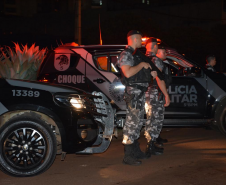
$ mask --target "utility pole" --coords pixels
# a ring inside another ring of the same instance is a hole
[[[81,44],[81,0],[75,0],[75,40],[80,46]]]

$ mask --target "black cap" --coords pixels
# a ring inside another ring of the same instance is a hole
[[[215,55],[211,54],[209,55],[208,56],[207,54],[206,59],[212,57],[216,58],[215,57]]]
[[[127,37],[128,37],[135,34],[140,34],[142,37],[142,33],[140,31],[136,30],[132,30],[127,33]]]
[[[166,49],[165,46],[164,46],[161,44],[159,44],[158,47],[158,49]]]
[[[157,38],[151,37],[146,41],[145,45],[146,44],[147,46],[148,43],[155,42],[157,43]]]

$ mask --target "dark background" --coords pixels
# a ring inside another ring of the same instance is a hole
[[[176,49],[181,53],[193,59],[200,64],[205,65],[205,59],[207,54],[214,54],[217,59],[217,63],[216,67],[217,71],[226,72],[226,54],[225,50],[226,32],[226,0],[82,0],[81,10],[82,14],[81,17],[82,26],[81,45],[100,44],[99,23],[99,16],[100,21],[103,44],[126,44],[126,35],[129,30],[136,29],[141,31],[145,36],[150,37],[150,36],[159,38],[167,45]],[[28,44],[30,47],[33,42],[42,48],[46,47],[49,49],[55,48],[60,43],[78,42],[77,36],[78,14],[78,4],[76,0],[0,0],[0,46],[13,46],[13,41],[23,45]]]

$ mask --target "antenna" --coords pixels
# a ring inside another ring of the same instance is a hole
[[[102,39],[101,32],[100,19],[100,13],[99,16],[99,26],[100,38],[100,45],[102,45]]]
[[[63,45],[63,43],[60,38],[61,45]]]
[[[56,38],[56,42],[59,48],[59,45],[57,41],[57,40]]]

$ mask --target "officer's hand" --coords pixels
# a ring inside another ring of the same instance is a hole
[[[142,66],[146,69],[150,68],[151,69],[152,69],[149,63],[145,62],[141,62]]]
[[[151,71],[151,76],[152,74],[153,78],[156,78],[157,76],[157,72],[155,71]]]
[[[164,107],[168,107],[170,104],[170,99],[168,94],[166,97],[165,95],[165,100],[166,104],[165,102]]]

